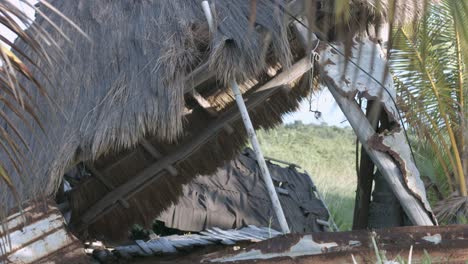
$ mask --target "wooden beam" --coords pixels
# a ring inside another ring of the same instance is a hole
[[[157,160],[158,160],[164,157],[163,156],[148,140],[144,139],[140,142],[140,143],[145,150],[149,153]],[[171,176],[176,176],[178,175],[178,171],[177,170],[174,166],[170,165],[164,168],[164,169],[168,171],[169,172]]]
[[[103,212],[109,211],[120,198],[127,197],[134,190],[146,186],[155,179],[156,175],[161,176],[160,172],[165,168],[185,159],[204,144],[219,133],[226,125],[240,119],[240,114],[234,105],[221,116],[193,138],[183,144],[176,150],[160,159],[127,182],[113,190],[87,210],[82,216],[81,221],[83,225],[88,225],[95,221],[101,216]],[[310,61],[307,57],[300,60],[287,70],[281,73],[253,92],[246,102],[246,106],[250,110],[261,104],[273,95],[283,86],[291,83],[308,71],[311,67]]]
[[[320,232],[305,234],[297,234],[278,236],[259,243],[255,243],[236,251],[221,251],[200,256],[196,259],[190,259],[194,263],[248,263],[267,264],[330,263],[383,263],[379,251],[376,255],[376,250],[384,252],[387,259],[394,259],[411,255],[415,263],[465,263],[468,257],[468,225],[437,226],[424,227],[416,226],[345,232]],[[329,244],[335,245],[327,250]],[[319,250],[313,250],[318,246]],[[427,261],[429,255],[431,261]]]
[[[271,203],[272,207],[282,231],[285,234],[290,233],[290,229],[288,225],[287,221],[276,191],[274,184],[264,157],[250,117],[241,92],[239,87],[236,81],[232,79],[231,84],[231,88],[235,96],[236,100],[242,119],[245,128],[254,152],[256,157],[256,160],[260,169],[262,177],[268,193]]]
[[[215,77],[215,72],[209,70],[209,63],[205,62],[198,67],[193,70],[186,78],[186,82],[187,84],[185,88],[184,93],[189,93],[196,90],[194,88],[209,80]]]
[[[196,91],[193,91],[192,94],[193,97],[197,102],[209,115],[213,117],[217,117],[218,116],[218,112],[217,111],[213,109],[213,107],[210,102],[209,102],[200,94]]]
[[[115,188],[113,184],[105,178],[105,176],[100,173],[93,165],[89,163],[85,163],[85,167],[90,170],[91,173],[110,191],[111,191]],[[128,202],[124,199],[119,199],[118,202],[125,208],[129,208],[130,206]]]
[[[204,110],[207,113],[212,117],[218,117],[219,115],[219,113],[215,110],[214,109],[210,102],[209,102],[200,94],[195,90],[190,94],[193,96],[193,97],[197,102]],[[224,129],[228,134],[232,134],[234,131],[234,129],[228,123],[224,128]]]

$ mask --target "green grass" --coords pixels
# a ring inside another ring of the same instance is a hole
[[[319,191],[330,209],[336,223],[341,230],[350,230],[352,225],[354,201],[356,185],[355,156],[355,137],[351,128],[343,128],[324,126],[296,124],[283,126],[273,130],[258,132],[259,141],[266,156],[268,156],[297,164],[310,174]]]

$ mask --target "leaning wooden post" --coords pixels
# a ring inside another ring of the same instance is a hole
[[[346,83],[338,84],[329,76],[323,65],[320,71],[320,77],[330,91],[355,132],[359,140],[369,156],[382,174],[385,179],[388,183],[393,192],[397,197],[406,214],[415,225],[425,225],[429,226],[434,225],[429,213],[423,205],[408,189],[404,182],[402,173],[395,160],[386,153],[373,149],[369,144],[369,139],[377,133],[373,128],[364,114],[353,98],[348,98],[339,92],[340,88],[339,85],[343,85]],[[317,37],[313,34],[308,34],[308,29],[301,23],[295,21],[294,24],[298,38],[306,52],[310,52],[306,49],[308,49],[310,41],[316,41]],[[325,59],[326,63],[338,67],[336,63]]]
[[[290,231],[274,185],[271,177],[257,138],[255,131],[250,118],[243,98],[238,85],[235,81],[231,81],[231,88],[235,96],[236,102],[240,111],[242,118],[244,124],[256,156],[256,159],[259,165],[263,179],[266,185],[275,213],[283,233],[290,233]]]
[[[283,211],[277,193],[267,166],[257,138],[243,98],[239,87],[236,81],[232,80],[231,83],[231,88],[234,94],[244,124],[248,135],[256,156],[256,159],[259,165],[263,179],[266,185],[272,204],[275,213],[283,233],[290,233],[290,231]],[[206,0],[202,2],[202,8],[208,23],[210,32],[213,34],[215,30],[214,20],[209,2]]]
[[[354,101],[341,95],[337,90],[337,88],[334,83],[325,79],[325,82],[334,98],[354,130],[359,140],[374,163],[387,181],[392,190],[398,198],[402,207],[412,222],[416,225],[430,226],[434,224],[428,213],[414,196],[410,194],[403,182],[401,171],[392,159],[385,153],[373,149],[368,145],[369,140],[375,133],[369,122],[359,107]]]

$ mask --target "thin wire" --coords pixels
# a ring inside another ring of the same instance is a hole
[[[338,49],[333,45],[329,42],[325,40],[322,40],[327,44],[335,51],[342,56],[347,60],[353,65],[360,70],[366,75],[369,77],[386,91],[393,103],[397,111],[403,131],[404,131],[404,135],[408,143],[413,160],[416,165],[416,161],[412,146],[411,145],[403,119],[403,118],[396,102],[389,90],[379,81],[369,73],[352,60],[350,59]],[[283,7],[283,11],[289,16],[306,28],[311,32],[313,31],[308,27],[308,26],[295,16],[293,15],[284,8]]]
[[[312,50],[309,56],[309,58],[312,64],[311,67],[309,75],[309,80],[310,88],[308,102],[309,100],[309,112],[314,112],[316,114],[321,112],[317,111],[312,110],[312,100],[314,89],[314,80],[315,66],[315,62],[319,60],[319,55],[316,51],[320,43],[320,41],[318,38],[315,46]]]

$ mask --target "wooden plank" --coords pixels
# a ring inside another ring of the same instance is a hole
[[[24,215],[22,213],[14,214],[4,219],[1,226],[8,230],[0,230],[0,248],[0,263],[63,263],[59,260],[68,260],[72,259],[81,261],[75,263],[88,263],[89,259],[85,257],[84,250],[76,252],[72,250],[77,244],[82,245],[67,229],[65,220],[53,201],[48,200],[47,202],[41,201],[29,207],[24,211],[28,212]],[[72,251],[57,258],[57,253],[68,250]],[[24,218],[27,217],[27,222]]]
[[[178,149],[157,161],[127,182],[112,191],[91,207],[82,216],[81,221],[83,225],[89,224],[96,220],[102,213],[111,209],[119,199],[128,195],[134,190],[148,185],[157,175],[161,176],[160,172],[165,168],[177,162],[185,159],[205,143],[215,136],[228,124],[239,119],[240,115],[235,106],[232,107],[216,120],[215,120],[200,133],[190,140],[181,145]],[[300,60],[289,69],[279,74],[274,78],[262,86],[255,90],[246,102],[246,106],[250,110],[261,104],[267,99],[276,93],[282,86],[290,84],[309,70],[312,67],[310,61],[307,57]]]

